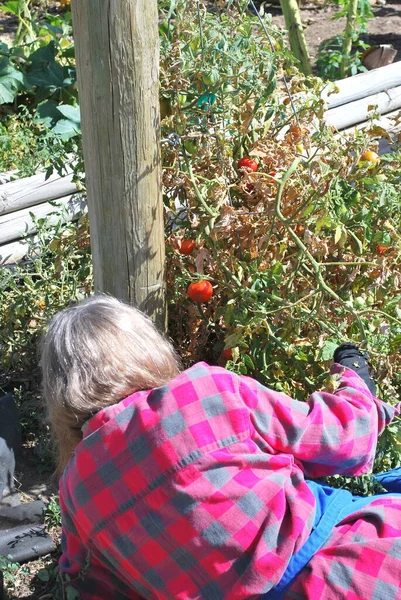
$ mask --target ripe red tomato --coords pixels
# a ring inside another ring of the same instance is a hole
[[[254,160],[249,157],[243,157],[238,161],[237,165],[238,169],[242,169],[245,168],[250,170],[255,173],[258,169],[258,163]]]
[[[208,302],[213,294],[213,289],[212,284],[206,280],[202,280],[195,283],[191,283],[188,288],[187,293],[190,299],[197,302]]]
[[[377,254],[382,255],[383,255],[390,250],[390,247],[381,245],[377,245],[376,250]]]
[[[225,361],[232,360],[233,357],[232,352],[232,348],[227,348],[223,350],[222,355],[223,359],[227,360]]]
[[[179,249],[180,254],[188,255],[192,254],[192,253],[196,247],[196,241],[192,239],[186,238],[184,238],[181,242]]]

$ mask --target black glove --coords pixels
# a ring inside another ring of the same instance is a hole
[[[343,366],[351,369],[357,373],[364,381],[372,394],[376,397],[376,386],[374,381],[371,377],[368,362],[368,356],[366,353],[362,353],[353,343],[343,343],[335,350],[333,360]]]

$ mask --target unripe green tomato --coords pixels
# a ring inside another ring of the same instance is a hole
[[[353,303],[355,308],[359,308],[359,309],[364,307],[366,303],[365,302],[365,298],[361,296],[359,296],[354,299],[354,303]]]
[[[205,85],[210,86],[217,84],[219,77],[218,72],[213,70],[209,72],[204,74],[203,74],[202,78]]]
[[[373,295],[368,295],[366,299],[366,301],[367,305],[371,306],[375,303],[375,299]]]
[[[185,94],[178,94],[178,97],[177,97],[179,105],[182,106],[187,102],[187,95]]]
[[[197,148],[196,144],[192,141],[190,140],[186,140],[184,143],[185,150],[190,154],[192,155],[193,154],[196,152]]]
[[[227,93],[232,93],[236,91],[234,87],[234,86],[230,85],[232,84],[227,84],[224,88],[224,92]]]

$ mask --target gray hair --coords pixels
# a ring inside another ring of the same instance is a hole
[[[48,330],[42,339],[41,364],[43,376],[43,389],[50,421],[59,451],[59,474],[61,474],[76,446],[82,438],[81,428],[86,421],[99,410],[117,402],[138,390],[146,390],[166,384],[180,372],[179,360],[171,345],[157,330],[150,319],[138,310],[108,296],[96,295],[63,310],[55,315],[50,322]]]

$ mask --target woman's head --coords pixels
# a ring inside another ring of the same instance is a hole
[[[75,447],[82,437],[81,429],[86,420],[102,408],[117,402],[135,391],[149,389],[163,385],[179,373],[179,362],[171,345],[156,329],[150,319],[139,311],[111,297],[98,295],[65,309],[54,316],[42,341],[41,364],[43,375],[43,388],[51,425],[59,448],[59,472],[66,465]]]

